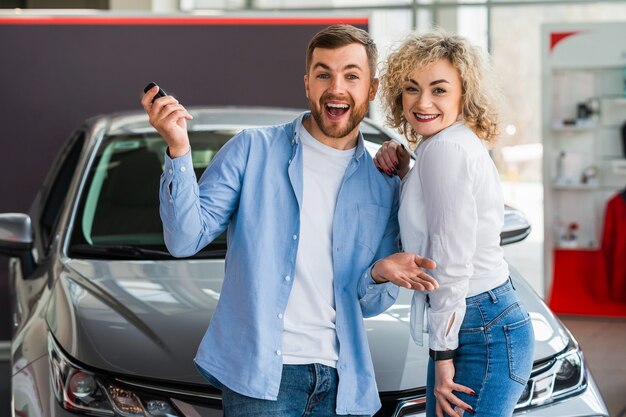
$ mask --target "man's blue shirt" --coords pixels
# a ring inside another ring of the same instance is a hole
[[[298,131],[307,112],[292,122],[282,125],[244,130],[228,141],[216,155],[197,183],[189,153],[173,160],[167,156],[160,191],[160,209],[167,247],[174,256],[183,257],[195,254],[227,229],[228,247],[225,262],[225,276],[218,305],[198,350],[195,362],[205,376],[214,383],[218,382],[241,394],[257,398],[275,400],[279,390],[282,367],[281,347],[283,327],[282,316],[286,308],[294,276],[299,235],[303,185],[303,156]],[[378,315],[394,304],[399,288],[392,283],[376,284],[370,276],[370,268],[375,261],[397,251],[398,226],[397,217],[399,186],[398,179],[380,175],[364,145],[360,132],[356,151],[346,170],[338,196],[333,222],[332,240],[337,339],[339,343],[337,414],[374,414],[380,406],[363,318]]]

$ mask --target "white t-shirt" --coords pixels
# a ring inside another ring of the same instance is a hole
[[[343,151],[332,148],[316,140],[303,126],[299,132],[303,154],[303,194],[300,215],[300,233],[294,281],[285,312],[282,350],[284,364],[303,364],[318,363],[335,368],[338,357],[338,344],[335,328],[335,305],[333,284],[334,280],[332,249],[332,237],[333,219],[338,193],[347,167],[355,152],[355,148]]]
[[[424,141],[417,147],[415,165],[402,181],[399,214],[399,220],[403,250],[433,259],[438,265],[432,273],[441,286],[429,294],[428,327],[430,349],[435,350],[454,349],[458,347],[458,332],[465,315],[465,298],[482,293],[502,284],[507,280],[509,272],[500,243],[500,234],[504,220],[504,204],[498,173],[484,143],[463,123],[458,122]],[[415,292],[412,307],[412,334],[417,343],[421,343],[424,301],[424,294]]]

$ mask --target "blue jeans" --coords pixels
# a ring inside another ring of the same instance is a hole
[[[336,398],[338,383],[338,375],[336,369],[319,364],[310,364],[308,365],[283,365],[282,376],[278,397],[276,401],[259,399],[248,397],[235,392],[223,386],[222,393],[224,417],[336,417]]]
[[[460,392],[454,392],[458,397],[472,407],[475,412],[475,417],[510,417],[523,391],[532,370],[534,346],[534,334],[530,318],[524,307],[520,303],[510,280],[504,284],[491,290],[466,299],[467,309],[459,334],[459,345],[454,363],[455,367],[455,382],[473,389],[478,396],[474,397]],[[427,417],[435,417],[434,378],[434,362],[430,360],[428,370],[427,393]],[[466,417],[472,414],[466,413]]]

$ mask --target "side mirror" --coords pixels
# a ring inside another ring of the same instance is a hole
[[[501,245],[505,245],[518,242],[526,238],[531,233],[531,225],[523,212],[508,206],[505,206],[504,215],[504,224],[501,233]]]
[[[4,213],[0,215],[0,254],[16,257],[20,257],[33,248],[33,231],[30,216],[20,213]]]

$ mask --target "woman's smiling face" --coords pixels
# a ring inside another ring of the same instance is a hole
[[[431,137],[456,122],[461,114],[462,84],[459,72],[447,59],[442,59],[422,68],[418,69],[413,72],[403,86],[402,94],[403,112],[406,119],[415,131],[424,138]]]

